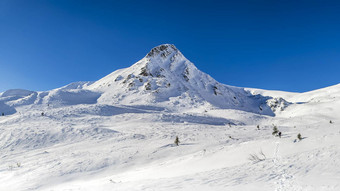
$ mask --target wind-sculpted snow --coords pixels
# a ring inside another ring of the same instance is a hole
[[[4,151],[6,150],[10,150],[14,151],[19,150],[28,150],[44,148],[48,148],[54,145],[59,144],[72,143],[80,141],[86,139],[104,139],[105,137],[112,136],[118,132],[109,129],[94,127],[96,128],[82,128],[72,127],[55,126],[50,129],[43,127],[37,124],[30,126],[26,126],[24,125],[19,128],[13,128],[10,132],[5,130],[1,129],[0,136],[1,140],[0,149]]]
[[[132,106],[127,106],[125,107],[132,108],[144,111],[156,111],[160,112],[162,111],[166,111],[166,108],[162,107],[153,106],[147,105],[130,105]]]
[[[18,107],[27,105],[31,105],[35,104],[35,100],[36,101],[38,97],[38,93],[37,92],[33,92],[27,96],[20,98],[14,99],[11,101],[9,101],[6,103],[14,107]]]
[[[36,99],[37,93],[37,92],[27,90],[15,89],[11,89],[13,90],[8,90],[1,95],[0,97],[0,101],[1,101],[6,104],[11,106],[14,107],[30,104],[33,104],[35,99]]]
[[[0,115],[10,115],[16,113],[16,109],[15,108],[8,105],[2,101],[0,101]]]
[[[67,85],[61,88],[62,89],[82,89],[87,86],[92,84],[94,82],[90,82],[88,81],[84,82],[80,81],[81,82],[74,82]]]
[[[8,90],[3,93],[2,93],[1,97],[15,97],[16,99],[19,98],[25,97],[35,92],[32,92],[34,91],[19,89],[10,89],[12,90]]]
[[[125,107],[120,107],[105,105],[99,105],[101,106],[96,106],[94,109],[94,113],[92,114],[103,116],[110,116],[123,114],[128,113],[145,113],[145,111],[138,109],[131,108]]]
[[[90,90],[74,89],[60,89],[62,90],[52,91],[48,96],[48,98],[47,103],[51,104],[64,105],[68,105],[87,104],[93,104],[97,103],[97,99],[102,95],[100,93],[91,91]]]
[[[183,115],[164,114],[162,114],[160,119],[165,122],[184,123],[195,123],[199,124],[218,125],[224,125],[222,126],[229,125],[235,125],[236,122],[223,118],[214,117],[208,116],[200,116],[187,114]],[[238,123],[238,125],[242,125],[242,123]]]

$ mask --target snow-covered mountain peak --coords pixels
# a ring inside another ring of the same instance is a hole
[[[176,52],[180,51],[172,44],[164,44],[160,45],[151,49],[151,50],[147,55],[146,57],[150,58],[153,57],[162,56],[163,58],[166,57],[171,54],[175,52]]]
[[[183,55],[174,45],[170,44],[162,44],[162,45],[152,48],[150,52],[142,59],[131,67],[132,72],[136,75],[148,76],[157,77],[163,77],[167,76],[164,73],[170,72],[174,74],[183,74],[188,73],[189,70],[193,70],[197,71],[198,69],[187,59]],[[185,76],[185,78],[187,77],[189,76]]]
[[[150,105],[164,106],[174,108],[186,108],[211,107],[237,109],[272,115],[270,108],[264,105],[267,98],[254,97],[242,88],[233,87],[219,83],[207,74],[201,71],[180,52],[174,45],[168,44],[164,44],[154,48],[142,59],[128,68],[118,70],[101,79],[86,88],[95,91],[100,91],[103,95],[98,99],[99,103],[110,104],[124,104],[129,105],[133,104],[140,105]]]
[[[160,84],[160,81],[172,81],[176,79],[177,82],[188,81],[200,72],[188,59],[186,59],[183,55],[174,45],[168,44],[164,44],[159,46],[152,48],[150,52],[142,59],[137,62],[130,67],[125,69],[118,70],[99,80],[89,87],[89,89],[97,89],[105,91],[107,86],[111,86],[111,84],[129,84],[128,87],[130,90],[132,86],[137,85],[145,85],[148,89],[150,83],[153,83],[152,81],[157,81],[155,83]],[[166,86],[170,86],[168,82]]]
[[[123,105],[143,105],[160,107],[169,110],[181,111],[194,110],[200,112],[210,108],[227,109],[233,109],[251,112],[268,115],[274,115],[273,111],[289,104],[279,99],[272,100],[268,105],[268,100],[272,98],[259,95],[254,95],[242,88],[234,87],[219,83],[209,75],[201,71],[180,52],[174,45],[168,44],[164,44],[154,48],[143,58],[128,68],[118,70],[95,82],[80,82],[72,83],[66,86],[49,91],[43,92],[34,92],[18,90],[5,92],[1,95],[0,100],[3,104],[0,108],[7,113],[14,113],[16,107],[27,106],[32,106],[43,104],[57,107],[58,106],[86,104]]]

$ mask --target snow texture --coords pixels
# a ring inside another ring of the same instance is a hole
[[[116,71],[95,82],[76,82],[54,90],[39,92],[15,89],[0,93],[0,190],[8,191],[27,190],[139,190],[253,190],[270,191],[299,190],[303,191],[340,190],[340,89],[340,85],[333,86],[305,93],[295,93],[235,87],[219,83],[211,77],[197,69],[174,45],[165,44],[154,48],[142,59],[130,67]],[[282,132],[281,137],[272,135],[274,125]],[[248,160],[252,154],[262,158],[257,161]],[[174,144],[175,136],[179,137],[179,147]],[[303,136],[301,140],[296,137],[299,133]]]

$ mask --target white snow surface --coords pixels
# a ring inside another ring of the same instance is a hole
[[[50,91],[38,92],[26,90],[9,90],[0,94],[0,191],[35,190],[73,190],[120,190],[124,191],[155,190],[213,190],[219,191],[230,190],[241,191],[245,190],[274,191],[297,190],[301,191],[340,190],[340,85],[333,86],[305,93],[295,93],[235,87],[219,83],[208,75],[198,70],[174,45],[166,44],[154,48],[142,59],[129,68],[118,70],[95,82],[77,82]],[[253,153],[265,160],[255,162],[248,160]],[[282,132],[282,137],[272,136],[274,125]],[[178,146],[173,143],[177,135],[180,141]],[[296,139],[300,132],[302,140]]]

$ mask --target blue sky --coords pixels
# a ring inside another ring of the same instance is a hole
[[[50,0],[0,0],[0,92],[10,89],[18,88],[34,90],[47,90],[59,87],[75,81],[95,81],[118,69],[128,67],[145,56],[152,47],[165,43],[175,44],[178,49],[201,70],[207,73],[220,82],[236,86],[299,92],[308,91],[340,83],[340,1],[282,1],[278,0],[266,1],[256,0],[242,1],[174,1],[129,1]]]

